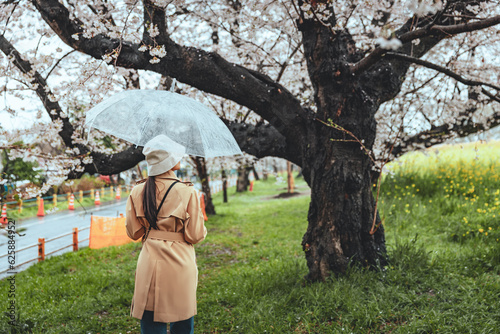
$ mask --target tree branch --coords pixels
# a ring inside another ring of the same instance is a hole
[[[85,172],[92,174],[97,173],[107,175],[116,174],[134,167],[141,161],[145,159],[144,155],[142,153],[142,147],[131,146],[126,149],[116,154],[109,155],[92,151],[93,163],[85,166]],[[75,179],[81,177],[81,175],[75,175]]]
[[[269,124],[265,124],[261,123],[254,125],[244,123],[230,122],[227,125],[235,138],[242,151],[260,158],[271,156],[280,157],[291,161],[300,166],[302,162],[301,156],[299,150],[293,148],[287,145],[286,138],[282,135],[273,127]]]
[[[409,138],[400,141],[396,144],[392,143],[387,143],[384,145],[388,148],[394,145],[392,153],[395,158],[405,153],[419,147],[430,147],[442,143],[456,135],[459,137],[464,137],[482,131],[488,130],[498,126],[500,126],[500,112],[496,112],[482,123],[477,123],[472,121],[473,114],[471,114],[465,119],[453,125],[445,124],[433,127],[429,130],[421,132]]]
[[[475,31],[487,28],[496,25],[500,23],[500,15],[489,18],[469,23],[469,22],[462,24],[445,26],[447,25],[434,25],[430,27],[426,27],[404,33],[396,37],[404,44],[408,43],[414,40],[432,36],[437,37],[441,39],[462,33]],[[389,51],[379,47],[374,49],[371,53],[357,63],[351,65],[350,69],[352,74],[360,74],[367,70],[376,63]]]
[[[464,84],[470,86],[487,86],[496,90],[500,93],[500,86],[495,85],[479,81],[466,79],[460,75],[446,68],[430,62],[425,60],[398,53],[391,52],[387,52],[385,56],[388,59],[399,59],[408,62],[417,64],[437,71],[447,75]],[[495,96],[481,87],[483,93],[498,102],[500,102],[500,97]]]
[[[47,80],[50,75],[53,71],[59,64],[63,59],[71,54],[77,50],[72,49],[74,50],[72,50],[65,54],[60,58],[57,61],[54,65],[49,71],[45,77],[44,79]]]
[[[79,178],[85,172],[91,173],[114,174],[133,167],[144,158],[139,148],[130,147],[123,151],[116,154],[108,155],[96,152],[91,152],[87,146],[73,143],[72,137],[74,130],[73,126],[57,101],[52,101],[51,98],[52,93],[48,86],[46,81],[37,71],[33,70],[31,63],[23,59],[21,55],[9,41],[2,35],[0,35],[0,49],[7,57],[11,57],[12,63],[23,73],[32,77],[31,84],[35,84],[34,90],[42,102],[51,120],[63,123],[59,135],[67,148],[78,148],[79,152],[79,156],[84,156],[90,153],[93,159],[93,164],[83,164],[85,171],[80,173],[73,172],[68,176],[71,178]]]
[[[308,116],[299,101],[286,89],[267,76],[227,61],[217,54],[190,47],[184,47],[177,44],[166,35],[167,40],[165,44],[167,54],[158,64],[151,64],[149,54],[138,51],[139,45],[124,41],[116,61],[116,65],[129,68],[142,69],[173,77],[183,82],[206,92],[229,99],[252,110],[270,122],[279,132],[292,138],[298,138],[297,133],[304,131],[302,126],[303,120]],[[81,37],[77,40],[70,36],[83,33],[82,23],[77,19],[69,20],[69,10],[56,0],[32,0],[37,9],[45,20],[59,37],[68,45],[97,59],[102,59],[102,56],[113,51],[120,45],[120,41],[101,34],[89,39]],[[301,143],[297,140],[296,146],[300,147]]]
[[[99,2],[94,5],[90,4],[88,4],[88,6],[92,11],[95,14],[101,14],[102,16],[101,22],[105,23],[107,22],[113,26],[117,26],[107,6],[107,2],[105,1],[101,1],[103,2]]]
[[[301,46],[301,44],[297,44],[297,45],[292,52],[282,64],[280,70],[276,79],[276,82],[279,82],[281,79],[290,61],[294,56]]]
[[[72,125],[65,114],[58,102],[51,100],[52,93],[49,88],[46,81],[37,71],[33,70],[31,63],[23,59],[21,55],[10,42],[6,39],[4,35],[0,35],[0,49],[12,62],[22,73],[31,77],[32,79],[31,83],[35,86],[34,90],[42,102],[52,121],[59,121],[63,124],[59,134],[68,148],[78,147],[81,153],[85,153],[89,151],[82,145],[75,145],[72,141],[71,137],[74,131],[74,129]]]

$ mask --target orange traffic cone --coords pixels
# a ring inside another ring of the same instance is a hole
[[[2,210],[0,220],[1,224],[6,224],[8,223],[7,216],[7,207],[5,203],[2,208]]]
[[[37,216],[41,217],[45,216],[44,207],[44,202],[43,198],[40,198],[38,208]]]
[[[121,188],[119,185],[116,189],[116,194],[115,199],[119,200],[120,198],[121,200]]]
[[[252,192],[253,191],[254,181],[250,181],[250,186],[249,191]]]
[[[205,203],[204,195],[202,192],[200,195],[200,203],[202,211],[204,218],[205,221],[209,220],[208,219],[207,214],[206,216]]]
[[[71,193],[68,205],[68,209],[70,210],[74,210],[74,195],[72,194]]]
[[[99,205],[101,204],[100,200],[99,191],[96,191],[95,198],[95,205]]]

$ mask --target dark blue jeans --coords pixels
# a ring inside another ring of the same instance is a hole
[[[167,324],[162,322],[154,322],[153,317],[154,313],[151,311],[145,310],[143,316],[141,320],[141,334],[167,334]],[[170,322],[170,334],[194,334],[194,317],[182,321],[174,322]]]

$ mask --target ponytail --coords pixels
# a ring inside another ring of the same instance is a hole
[[[156,191],[155,177],[150,175],[145,183],[143,194],[143,207],[146,219],[151,227],[158,230],[157,221],[158,212],[157,208]]]

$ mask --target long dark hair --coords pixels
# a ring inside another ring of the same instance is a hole
[[[158,214],[156,196],[156,185],[154,176],[149,176],[145,184],[143,192],[143,207],[146,219],[151,227],[157,230],[159,229],[156,222]]]

